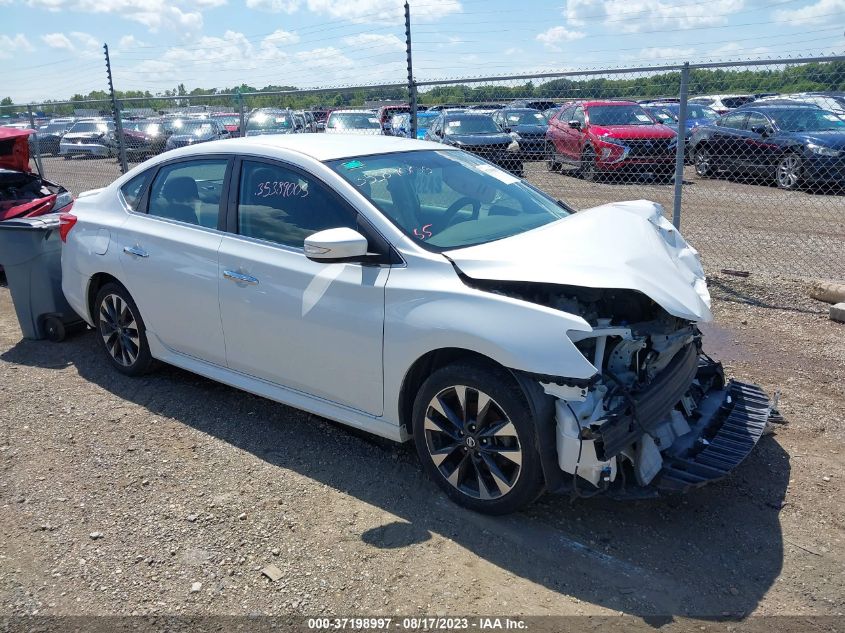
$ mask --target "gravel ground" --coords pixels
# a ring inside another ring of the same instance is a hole
[[[781,411],[789,423],[767,437],[730,479],[688,495],[677,507],[658,501],[627,503],[546,496],[526,512],[498,519],[475,515],[450,504],[424,476],[409,445],[393,445],[170,367],[136,380],[107,368],[90,331],[58,343],[21,341],[7,289],[0,294],[0,615],[45,614],[430,614],[660,614],[706,616],[762,614],[833,615],[845,613],[845,525],[843,507],[845,436],[845,327],[826,320],[825,306],[807,298],[800,282],[713,277],[716,323],[706,328],[706,348],[736,376],[782,392]],[[273,582],[260,571],[272,563],[281,576]]]
[[[697,178],[692,167],[687,166],[684,180],[682,229],[686,238],[701,251],[705,262],[714,272],[725,268],[772,274],[784,274],[814,278],[845,279],[845,259],[841,256],[845,237],[845,190],[834,190],[785,192],[772,186],[723,179],[705,180]],[[548,173],[543,161],[526,162],[526,177],[541,189],[581,210],[612,201],[646,199],[661,203],[669,215],[672,211],[674,186],[635,179],[617,180],[607,177],[597,183],[588,183],[567,174]],[[70,160],[49,157],[42,160],[49,179],[62,184],[74,192],[105,186],[121,175],[115,159],[92,159],[77,157]]]

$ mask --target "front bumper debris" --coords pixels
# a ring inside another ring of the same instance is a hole
[[[688,437],[679,438],[664,454],[664,467],[652,483],[661,493],[681,493],[723,478],[736,468],[752,451],[766,428],[771,410],[768,395],[756,385],[731,380],[723,389],[711,391],[700,403],[695,412],[699,416]]]

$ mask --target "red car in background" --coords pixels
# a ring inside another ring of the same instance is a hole
[[[70,210],[73,203],[73,197],[65,188],[43,179],[40,175],[31,171],[28,139],[34,130],[0,127],[0,221],[22,217],[33,217],[53,212],[64,212]]]
[[[677,136],[674,130],[658,122],[637,103],[624,101],[597,101],[568,102],[551,118],[546,135],[548,167],[549,171],[559,171],[564,165],[576,168],[583,179],[592,181],[601,173],[650,175],[659,180],[671,181],[674,171]]]
[[[240,137],[240,115],[237,113],[215,113],[210,116],[210,118],[220,121],[223,125],[226,131],[229,132],[230,137]]]

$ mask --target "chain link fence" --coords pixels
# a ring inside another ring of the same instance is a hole
[[[0,107],[6,122],[42,125],[30,148],[45,177],[75,192],[107,185],[127,168],[173,147],[218,138],[262,132],[336,132],[354,128],[361,132],[407,135],[461,146],[523,177],[548,194],[580,210],[619,201],[645,199],[658,202],[702,254],[706,269],[845,280],[845,56],[811,59],[754,61],[622,69],[595,69],[521,76],[455,79],[398,84],[268,92],[131,98],[117,102],[123,134],[117,134],[111,101],[60,102]],[[415,118],[408,111],[409,91],[421,107]]]

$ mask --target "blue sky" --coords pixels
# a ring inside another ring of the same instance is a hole
[[[0,0],[0,63],[4,69],[0,97],[11,96],[17,103],[69,96],[106,87],[101,45],[110,44],[116,88],[160,92],[184,82],[187,88],[279,84],[314,87],[405,81],[403,0]],[[415,74],[418,80],[510,73],[712,60],[845,52],[845,0],[418,0],[411,0]]]

